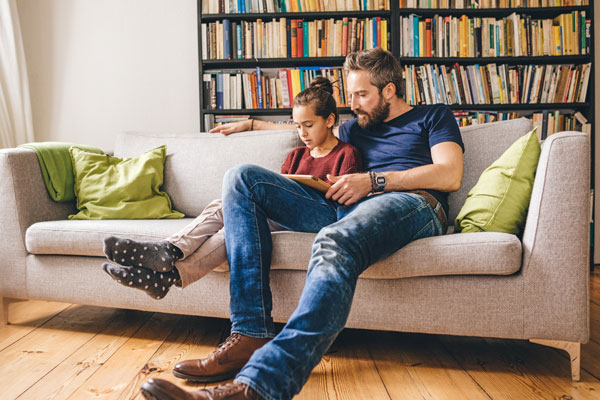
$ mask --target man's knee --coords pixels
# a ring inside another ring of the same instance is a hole
[[[317,265],[335,265],[337,269],[347,269],[352,270],[359,269],[364,262],[363,250],[361,247],[361,241],[354,235],[349,232],[338,223],[334,223],[321,229],[317,234],[314,241],[312,251],[312,256],[322,260],[327,260],[328,262],[314,264]]]

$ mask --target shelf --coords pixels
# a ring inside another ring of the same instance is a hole
[[[550,17],[574,11],[591,11],[591,6],[566,6],[564,7],[541,7],[523,8],[469,9],[426,9],[420,8],[416,9],[400,8],[399,15],[405,15],[414,14],[427,17],[437,15],[459,16],[464,15],[475,17],[505,17],[513,13],[531,15],[529,16],[543,18]]]
[[[324,12],[309,12],[295,13],[291,12],[267,13],[252,13],[230,14],[206,14],[201,16],[201,22],[220,22],[224,19],[228,19],[232,21],[243,21],[260,19],[264,20],[276,18],[299,19],[308,20],[319,19],[338,18],[340,19],[346,17],[351,18],[384,17],[388,18],[392,15],[390,10],[370,10],[366,11],[346,11]]]
[[[415,57],[401,57],[399,58],[402,63],[407,65],[440,64],[451,65],[456,63],[461,64],[490,64],[490,63],[515,65],[524,64],[581,64],[592,61],[591,55],[570,55],[568,56],[538,56],[532,57],[528,56],[518,57]],[[204,69],[225,68],[233,69],[238,68],[253,68],[257,66],[264,68],[299,67],[340,67],[344,64],[345,57],[298,57],[296,58],[274,58],[252,59],[235,59],[203,60],[202,62]]]
[[[292,108],[277,108],[275,109],[229,109],[225,110],[223,109],[219,109],[203,110],[203,114],[224,115],[244,115],[248,114],[255,115],[292,115]],[[339,107],[337,112],[346,114],[351,112],[350,107]]]
[[[198,23],[221,22],[225,19],[232,21],[254,21],[261,19],[266,22],[278,18],[311,20],[326,19],[381,17],[389,20],[389,50],[405,65],[414,65],[435,64],[449,67],[455,64],[464,65],[504,64],[509,66],[520,65],[559,65],[572,64],[579,65],[594,62],[594,48],[590,50],[591,54],[581,55],[503,57],[399,57],[400,46],[399,17],[414,14],[427,18],[437,15],[448,16],[490,17],[499,19],[507,17],[513,13],[530,16],[535,19],[549,19],[565,13],[585,11],[587,19],[593,19],[593,11],[596,5],[591,0],[589,5],[556,7],[476,9],[449,9],[399,8],[397,0],[392,0],[390,10],[350,11],[292,13],[259,13],[198,15]],[[282,68],[338,68],[343,66],[346,57],[314,57],[308,58],[300,57],[272,58],[218,60],[200,60],[200,73],[214,73],[226,70],[243,70],[251,72],[257,67],[264,69],[276,70]],[[520,112],[524,114],[543,110],[580,111],[594,124],[594,74],[592,70],[589,81],[588,102],[580,103],[514,104],[476,104],[450,105],[451,110],[503,112]],[[243,115],[247,114],[255,116],[291,116],[292,108],[279,109],[207,110],[200,108],[201,127],[204,122],[203,115]],[[349,107],[338,108],[340,113],[348,115],[351,111]],[[198,10],[201,10],[202,0],[198,0]],[[200,89],[202,93],[202,78]]]
[[[544,110],[568,110],[570,109],[577,110],[589,108],[590,104],[588,103],[543,103],[539,104],[482,104],[448,105],[453,110],[463,110],[486,111],[517,111],[521,110],[526,111],[533,110],[531,111]]]
[[[460,105],[456,104],[447,106],[453,110],[493,111],[517,111],[521,110],[526,111],[547,110],[559,110],[572,109],[577,110],[589,108],[590,103],[545,103],[541,104],[470,104]],[[291,115],[293,108],[285,108],[281,109],[219,109],[203,110],[203,114],[226,115],[243,115],[247,114],[256,115]],[[337,112],[345,114],[351,113],[350,107],[339,107]]]
[[[259,66],[262,68],[317,67],[341,67],[345,61],[345,57],[299,57],[293,58],[266,58],[258,59],[202,60],[203,69],[207,70],[213,68],[226,68],[230,69],[241,68],[253,68]]]
[[[422,57],[400,57],[401,64],[415,64],[419,65],[426,64],[488,64],[492,63],[517,65],[522,64],[580,64],[593,61],[591,55],[570,55],[566,56],[533,56],[511,57]]]

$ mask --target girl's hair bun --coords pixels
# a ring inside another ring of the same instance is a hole
[[[335,99],[333,97],[333,85],[327,78],[319,76],[314,78],[310,83],[309,87],[298,94],[294,99],[293,106],[310,106],[316,115],[326,119],[332,114],[335,116],[334,125],[339,121],[339,116]]]

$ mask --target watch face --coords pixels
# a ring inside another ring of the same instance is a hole
[[[386,183],[386,180],[384,176],[377,176],[376,179],[376,183],[380,185],[382,185]]]

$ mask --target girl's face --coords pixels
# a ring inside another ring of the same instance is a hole
[[[333,133],[332,129],[334,124],[335,118],[332,113],[327,119],[316,115],[311,107],[307,105],[299,105],[293,107],[293,120],[298,132],[300,138],[310,150],[322,145]]]

